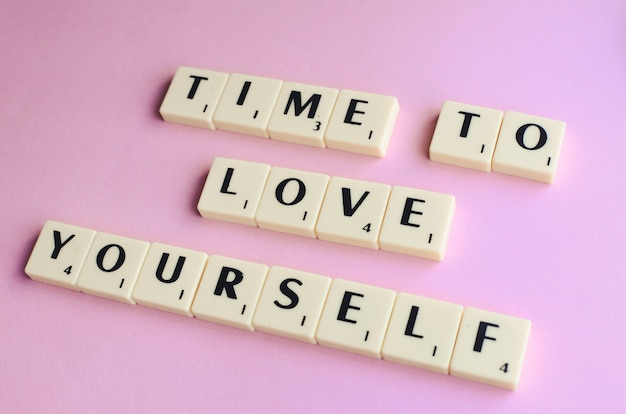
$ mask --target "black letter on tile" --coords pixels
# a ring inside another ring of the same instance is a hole
[[[481,352],[484,340],[486,339],[493,340],[497,340],[495,338],[486,336],[486,331],[489,326],[496,327],[494,328],[499,328],[499,325],[480,321],[478,330],[473,350],[476,352]]]
[[[401,220],[401,224],[414,227],[420,227],[420,225],[409,222],[411,214],[422,215],[423,213],[412,209],[413,203],[418,202],[425,203],[425,200],[410,198],[406,198],[405,204]]]
[[[546,144],[547,140],[547,133],[545,129],[539,125],[535,124],[525,124],[518,129],[516,133],[516,139],[518,144],[523,148],[529,150],[536,150],[542,148]],[[527,129],[532,126],[538,127],[539,133],[539,138],[537,144],[533,147],[529,147],[525,145],[524,139],[524,135]]]
[[[123,264],[125,260],[125,251],[122,246],[115,244],[110,244],[105,246],[101,249],[97,255],[96,262],[99,269],[105,272],[113,272],[119,269]],[[111,268],[107,269],[104,266],[104,258],[107,252],[114,247],[118,249],[118,258],[115,264]]]
[[[227,297],[233,299],[237,299],[235,291],[234,286],[240,283],[243,279],[243,272],[237,269],[229,267],[222,267],[214,293],[215,296],[220,296],[225,289]],[[227,280],[229,272],[230,273],[234,274],[234,278],[231,282]]]
[[[58,256],[62,247],[64,246],[71,240],[76,236],[73,234],[66,239],[66,240],[62,242],[61,239],[61,235],[59,231],[55,230],[53,231],[54,245],[54,249],[51,256],[52,259],[57,259]]]
[[[464,115],[464,119],[463,124],[461,130],[460,137],[464,137],[463,138],[467,137],[470,124],[472,117],[476,116],[477,117],[481,117],[479,116],[481,115],[462,111],[459,111],[459,114],[463,114]]]
[[[194,79],[192,86],[188,94],[187,99],[193,99],[199,85],[202,80],[209,80],[207,79],[209,78],[191,75],[189,77]]]
[[[353,292],[347,291],[344,294],[342,301],[337,318],[337,320],[355,324],[358,322],[354,320],[347,319],[347,313],[349,309],[360,310],[360,307],[352,306],[350,305],[350,301],[353,296],[363,297],[365,295]]]
[[[356,211],[370,193],[369,191],[366,191],[360,198],[354,206],[352,206],[351,197],[351,190],[348,188],[342,187],[342,194],[343,204],[344,216],[352,217]]]
[[[237,105],[239,105],[239,106],[243,105],[248,92],[251,85],[251,82],[249,81],[245,81],[241,92],[237,101]]]
[[[365,114],[365,112],[356,110],[356,107],[358,103],[363,103],[367,104],[369,102],[362,100],[352,99],[349,105],[348,110],[344,119],[344,123],[346,123],[356,125],[361,125],[361,123],[352,120],[354,114]]]
[[[289,178],[280,182],[276,189],[275,194],[277,201],[282,204],[289,206],[294,205],[300,202],[304,198],[306,191],[306,187],[304,183],[300,180],[296,178]],[[298,192],[294,200],[290,202],[285,202],[283,195],[284,190],[286,186],[290,181],[296,181],[299,187]]]
[[[309,98],[303,106],[302,104],[301,91],[291,91],[284,113],[284,115],[287,115],[290,107],[293,102],[295,114],[297,117],[303,112],[306,107],[310,105],[308,113],[307,118],[312,119],[314,118],[316,112],[321,98],[321,94],[314,94]]]
[[[220,193],[228,194],[232,194],[233,195],[237,193],[228,191],[228,189],[234,170],[234,169],[229,167],[227,169],[225,177],[220,190]]]
[[[163,273],[164,269],[169,258],[169,253],[163,253],[156,271],[156,276],[158,280],[164,283],[172,283],[176,281],[179,277],[186,258],[185,256],[179,256],[174,271],[172,275],[169,279],[163,279]]]
[[[293,282],[301,286],[303,283],[299,280],[294,278],[290,278],[282,281],[280,285],[280,291],[292,301],[288,304],[284,305],[275,300],[274,303],[277,307],[284,309],[291,309],[296,307],[299,301],[299,298],[295,292],[289,288],[288,283]]]
[[[413,332],[416,321],[417,316],[419,309],[420,308],[416,306],[412,306],[411,309],[409,317],[405,330],[405,335],[408,336],[419,338],[423,338],[423,336],[422,335],[414,334]]]

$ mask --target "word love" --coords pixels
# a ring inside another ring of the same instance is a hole
[[[241,74],[233,74],[180,66],[171,82],[160,108],[161,115],[165,121],[207,128],[224,130],[317,147],[325,147],[380,157],[385,155],[399,110],[398,100],[394,97],[349,90],[342,90]]]
[[[202,252],[156,243],[151,243],[48,220],[40,233],[25,269],[26,274],[32,279],[127,303],[142,305],[252,331],[257,330],[301,341],[335,348],[375,358],[383,359],[510,389],[516,388],[520,377],[531,324],[527,320],[432,299],[373,286],[275,266],[269,268],[265,265],[214,255],[210,257]]]
[[[215,158],[213,162],[196,208],[203,217],[232,222],[329,241],[411,255],[436,260],[444,258],[455,208],[455,198],[451,195],[403,187],[337,177],[332,177],[322,174],[270,166],[265,164],[224,158]]]
[[[565,122],[510,111],[505,114],[498,110],[469,105],[450,101],[445,101],[441,110],[430,146],[429,153],[431,160],[483,171],[494,171],[548,183],[553,183],[565,130]]]

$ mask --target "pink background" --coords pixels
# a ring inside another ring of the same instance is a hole
[[[0,412],[183,412],[367,412],[613,412],[626,410],[625,296],[624,119],[626,88],[626,4],[623,0],[598,2],[536,1],[489,2],[382,1],[223,1],[117,0],[108,2],[7,0],[0,5],[0,141],[0,182],[3,210],[0,221]],[[120,235],[347,279],[531,319],[533,325],[521,381],[515,392],[257,332],[248,332],[138,306],[130,306],[31,281],[22,271],[38,234],[47,218]],[[455,194],[458,204],[445,261],[441,262],[325,242],[201,218],[195,208],[207,171],[217,155],[346,177]],[[401,109],[387,156],[383,159],[162,122],[157,110],[177,66],[181,65],[397,96]],[[549,185],[495,173],[484,173],[430,162],[427,151],[441,104],[445,100],[530,113],[568,123],[555,184]]]

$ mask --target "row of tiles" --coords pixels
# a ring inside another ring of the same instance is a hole
[[[554,181],[566,125],[561,121],[510,111],[505,114],[499,110],[450,101],[445,101],[442,107],[435,129],[429,150],[430,160],[488,172],[493,171],[549,183]]]
[[[380,157],[385,156],[399,110],[398,98],[378,94],[349,90],[343,90],[242,74],[234,74],[181,66],[175,73],[160,108],[161,117],[166,121],[207,128],[224,130],[317,147],[325,147]]]
[[[32,279],[131,304],[138,304],[252,331],[257,330],[305,342],[331,347],[510,389],[515,389],[519,381],[531,324],[528,320],[410,294],[396,292],[383,288],[276,266],[270,267],[259,264],[158,243],[152,243],[49,220],[41,231],[25,269],[26,274]]]
[[[455,209],[455,198],[451,195],[404,187],[338,177],[330,177],[323,174],[271,166],[266,164],[218,157],[214,159],[196,208],[203,217],[242,224],[329,241],[417,256],[434,260],[442,260],[445,254]]]

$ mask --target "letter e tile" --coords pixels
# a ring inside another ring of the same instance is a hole
[[[519,318],[472,308],[466,308],[463,315],[450,367],[450,375],[513,390],[517,387],[519,381],[531,326],[531,321]]]
[[[25,269],[25,273],[34,280],[79,291],[76,282],[92,242],[97,232],[93,230],[49,220],[45,223],[36,242]]]

